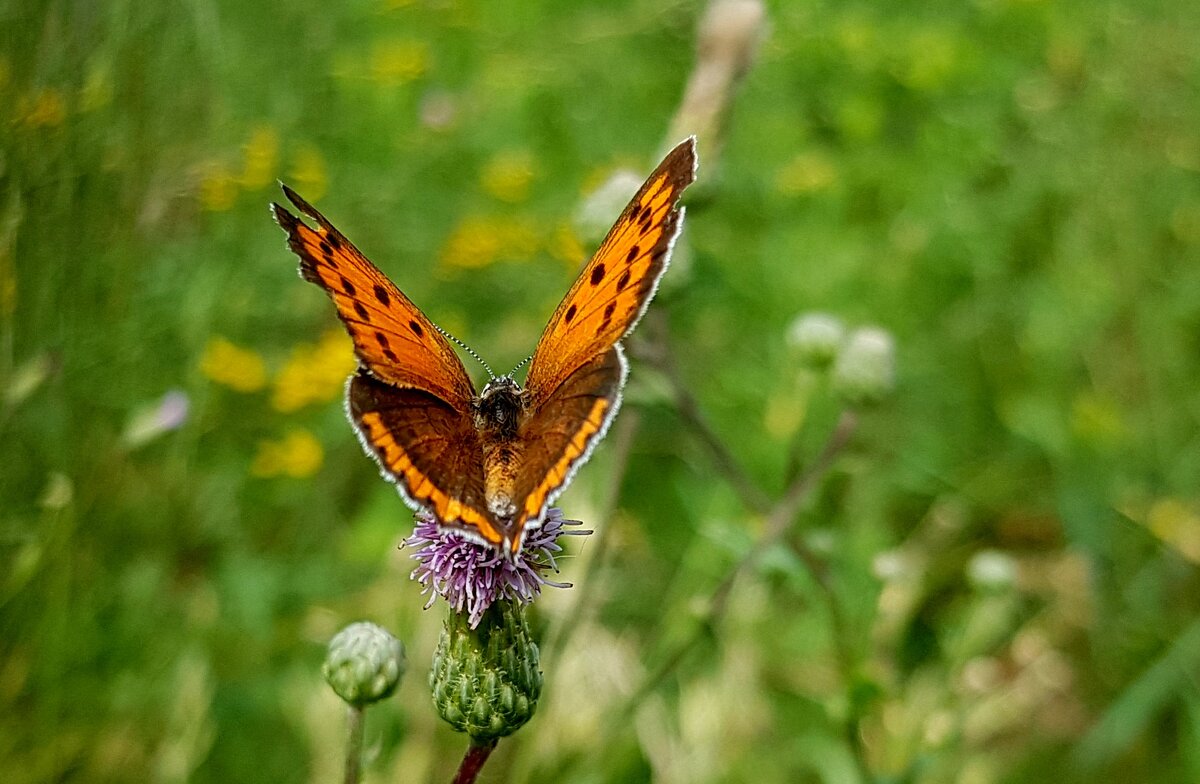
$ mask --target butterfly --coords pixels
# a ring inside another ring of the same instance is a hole
[[[347,412],[363,446],[411,507],[431,513],[441,525],[511,557],[519,552],[525,531],[541,526],[547,507],[563,490],[603,436],[619,407],[628,367],[620,341],[630,333],[652,299],[682,225],[685,210],[678,204],[683,190],[694,181],[697,162],[694,136],[670,151],[637,192],[555,310],[537,343],[523,387],[510,375],[492,378],[478,393],[446,334],[315,208],[282,183],[285,196],[310,225],[276,202],[270,206],[276,221],[286,233],[289,248],[299,257],[301,276],[326,290],[353,342],[359,363],[347,386]]]

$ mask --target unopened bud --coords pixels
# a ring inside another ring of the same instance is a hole
[[[539,653],[528,628],[523,605],[508,600],[495,603],[487,610],[478,626],[472,630],[465,614],[451,611],[434,656],[430,685],[437,712],[458,731],[466,733],[477,741],[489,741],[512,734],[532,717],[536,709],[543,681],[539,663]]]
[[[406,668],[404,645],[383,628],[368,622],[359,622],[347,626],[331,640],[323,669],[324,678],[343,700],[352,705],[361,706],[383,699],[393,693]]]
[[[816,367],[826,367],[832,363],[844,343],[846,330],[842,322],[830,314],[814,312],[801,315],[794,320],[788,330],[788,341],[795,349],[804,363]]]
[[[889,333],[879,328],[870,327],[856,330],[850,337],[838,355],[832,370],[831,385],[835,392],[851,405],[861,405],[879,402],[890,394],[894,387],[895,379],[895,354],[894,341]]]

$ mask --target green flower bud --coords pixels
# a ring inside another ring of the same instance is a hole
[[[851,405],[862,405],[881,401],[893,391],[895,380],[895,352],[893,339],[889,333],[879,328],[861,328],[852,333],[836,360],[832,369],[831,386],[835,393]]]
[[[451,611],[434,656],[429,682],[438,714],[458,731],[466,733],[477,741],[489,741],[512,734],[532,717],[536,709],[543,682],[537,645],[533,642],[522,605],[515,601],[499,600],[488,609],[475,629],[470,628],[468,615]]]
[[[804,363],[815,367],[827,367],[837,356],[845,340],[845,328],[842,322],[834,316],[824,313],[814,312],[801,315],[794,320],[788,330],[788,341],[795,349]]]
[[[333,690],[347,703],[360,707],[391,696],[407,668],[403,644],[383,628],[368,622],[357,622],[346,627],[331,640],[323,667],[323,675]]]

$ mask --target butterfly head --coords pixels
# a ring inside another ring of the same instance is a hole
[[[511,437],[515,436],[520,418],[525,406],[524,392],[519,384],[510,375],[491,378],[473,405],[477,426],[482,433],[492,432],[498,435]]]

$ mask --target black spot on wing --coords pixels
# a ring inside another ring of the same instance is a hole
[[[370,322],[369,314],[368,312],[361,302],[355,301],[353,307],[357,315],[365,322]]]
[[[626,263],[632,263],[640,254],[640,250],[639,246],[635,244],[636,245],[632,246],[626,258]]]
[[[341,275],[340,280],[344,292],[351,297],[355,296],[357,292],[356,288],[348,279]]]
[[[375,335],[376,339],[381,348],[388,349],[390,345],[389,341],[386,336],[386,335],[376,330]]]
[[[409,326],[412,332],[419,338],[424,336],[423,330],[418,322],[414,320],[410,320]]]
[[[626,269],[617,282],[617,291],[621,293],[628,284],[631,276],[631,270]]]
[[[577,310],[576,306],[573,302],[569,307],[564,315],[564,322],[568,324],[573,320],[576,314]]]
[[[375,284],[373,293],[376,299],[386,308],[390,303],[390,297],[386,289],[380,284]]]
[[[606,271],[604,263],[600,263],[594,268],[590,277],[590,282],[592,286],[597,286],[603,279]]]
[[[394,363],[398,361],[397,355],[389,348],[384,348],[383,351],[384,356],[390,361]]]

